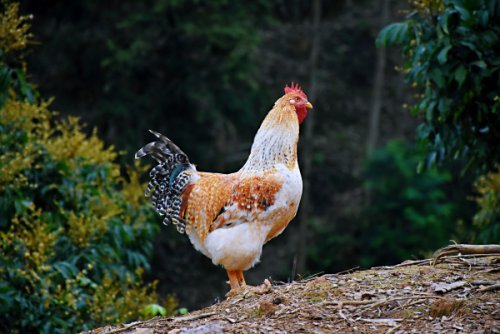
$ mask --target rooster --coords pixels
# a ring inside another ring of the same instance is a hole
[[[275,102],[274,106],[265,118],[254,139],[249,157],[243,167],[235,173],[223,174],[197,171],[195,165],[191,164],[186,154],[167,137],[154,131],[149,131],[159,139],[146,145],[135,154],[136,159],[149,155],[159,163],[150,171],[150,179],[145,192],[145,196],[151,196],[152,205],[160,215],[164,216],[164,224],[173,223],[179,232],[187,234],[194,248],[212,260],[215,265],[222,265],[227,272],[231,290],[246,286],[243,273],[259,262],[264,244],[282,233],[297,212],[302,193],[302,180],[297,159],[297,146],[299,134],[299,124],[303,122],[307,115],[307,110],[312,107],[305,94],[299,86],[292,83],[291,87],[286,86],[284,95]]]

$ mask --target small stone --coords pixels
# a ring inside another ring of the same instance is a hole
[[[167,332],[169,334],[178,334],[182,331],[181,330],[176,328],[177,329],[173,329]]]
[[[277,297],[273,299],[273,304],[277,305],[282,303],[283,301],[281,297]]]

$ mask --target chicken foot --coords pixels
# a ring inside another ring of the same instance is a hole
[[[246,287],[246,283],[244,278],[243,273],[241,270],[237,271],[233,271],[227,270],[228,278],[229,276],[229,281],[231,288],[231,290],[237,289],[242,287]]]

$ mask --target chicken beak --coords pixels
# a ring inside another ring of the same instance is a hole
[[[306,108],[308,109],[312,109],[313,107],[313,105],[309,102],[308,101],[305,105]]]

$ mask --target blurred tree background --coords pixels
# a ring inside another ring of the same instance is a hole
[[[41,97],[55,97],[50,108],[60,111],[61,118],[76,114],[105,142],[123,152],[114,163],[131,164],[135,150],[151,139],[146,132],[150,128],[169,135],[190,157],[200,170],[230,172],[237,170],[248,156],[253,136],[286,83],[300,82],[315,107],[303,125],[299,151],[306,192],[299,214],[284,234],[265,247],[261,263],[248,273],[249,284],[257,284],[267,277],[285,281],[317,272],[333,272],[359,266],[381,265],[426,256],[452,239],[458,242],[499,242],[499,208],[498,129],[499,46],[498,1],[434,1],[348,0],[336,1],[306,0],[236,2],[227,0],[207,1],[152,0],[143,2],[125,0],[69,2],[23,0],[20,11],[33,14],[32,29],[34,42],[25,56],[29,81],[36,84]],[[161,218],[153,215],[146,220],[157,228],[148,280],[159,279],[158,290],[162,297],[175,292],[181,304],[189,308],[205,306],[222,297],[227,289],[225,271],[216,268],[171,227],[160,225]],[[402,21],[381,31],[378,49],[374,42],[382,28],[395,21]],[[382,46],[395,43],[403,44],[403,55],[399,49]]]

